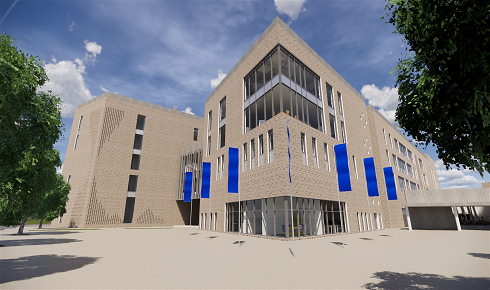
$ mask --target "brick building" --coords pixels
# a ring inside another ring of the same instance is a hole
[[[111,93],[106,93],[78,106],[75,114],[63,171],[72,186],[64,218],[52,222],[52,227],[94,227],[161,226],[189,224],[191,205],[183,202],[184,173],[194,171],[192,206],[192,224],[207,229],[223,232],[237,232],[240,227],[247,234],[287,238],[295,231],[295,236],[309,236],[339,233],[343,229],[352,233],[389,227],[388,203],[382,168],[390,166],[394,169],[398,200],[388,202],[394,227],[405,227],[403,207],[405,190],[439,189],[434,161],[415,147],[372,106],[366,106],[364,98],[283,22],[277,17],[206,100],[203,118]],[[352,192],[341,192],[339,206],[333,145],[347,143]],[[240,220],[238,194],[227,193],[228,147],[240,148]],[[363,159],[374,156],[380,197],[367,198]],[[200,184],[202,162],[211,162],[211,199],[200,199]],[[291,168],[294,225],[290,224],[290,187],[288,169],[288,143],[286,129],[288,122],[290,134]]]

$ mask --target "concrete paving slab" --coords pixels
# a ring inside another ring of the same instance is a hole
[[[0,264],[0,289],[490,289],[490,231],[431,231],[395,229],[393,238],[389,229],[374,232],[374,241],[370,232],[345,235],[343,248],[341,235],[298,241],[294,243],[246,236],[241,236],[241,244],[237,243],[239,235],[178,227],[142,229],[106,228],[99,230],[83,230],[79,229],[36,231],[38,226],[26,226],[24,237],[13,235],[18,229],[8,228],[1,231]]]

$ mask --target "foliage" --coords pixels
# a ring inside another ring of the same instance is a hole
[[[61,137],[63,126],[61,119],[61,100],[50,92],[37,92],[37,88],[43,85],[48,79],[41,62],[31,55],[30,57],[22,51],[17,51],[13,40],[4,34],[0,35],[0,213],[0,225],[9,226],[18,225],[20,220],[33,215],[34,211],[34,204],[40,200],[40,196],[53,188],[57,181],[55,167],[61,166],[60,153],[52,147]]]
[[[431,142],[437,146],[438,157],[443,161],[448,169],[450,165],[477,170],[483,176],[484,171],[490,172],[490,97],[489,93],[490,79],[490,1],[486,0],[431,1],[427,0],[399,0],[390,2],[385,8],[392,12],[386,14],[391,18],[386,22],[395,25],[394,33],[403,35],[412,53],[400,61],[392,73],[396,72],[397,79],[394,86],[398,87],[399,103],[396,114],[397,121],[407,134],[426,145]]]
[[[68,200],[68,194],[70,190],[70,186],[63,178],[62,174],[56,174],[56,185],[50,190],[44,193],[39,196],[40,200],[35,204],[34,210],[35,212],[34,217],[41,219],[53,220],[53,219],[66,213],[65,205]]]

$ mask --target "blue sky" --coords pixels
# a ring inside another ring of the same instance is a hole
[[[277,15],[285,22],[328,63],[373,105],[392,122],[398,101],[394,86],[395,76],[388,74],[407,53],[402,36],[393,34],[394,27],[381,19],[385,14],[386,1],[184,1],[50,1],[0,0],[0,29],[21,42],[20,49],[43,59],[50,81],[44,89],[59,95],[64,102],[63,120],[66,128],[63,140],[55,145],[64,160],[76,106],[107,91],[171,108],[175,106],[179,109],[203,117],[205,101],[216,85],[233,67],[274,19]],[[483,179],[475,171],[446,169],[438,158],[434,147],[419,146],[422,152],[428,154],[436,163],[441,188],[480,188],[482,181],[490,182],[490,175],[486,172]]]

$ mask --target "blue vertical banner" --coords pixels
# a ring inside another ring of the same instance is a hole
[[[383,168],[385,179],[385,184],[386,184],[388,200],[397,200],[396,188],[393,170],[392,171],[392,167],[386,167],[384,168]]]
[[[291,175],[290,166],[291,162],[290,147],[290,135],[288,125],[289,121],[288,119],[287,125],[287,129],[288,145],[288,150],[289,166],[289,175],[290,185],[291,183]]]
[[[236,148],[229,147],[229,156],[228,161],[229,159],[228,174],[228,192],[231,193],[238,193],[238,189],[239,185],[238,186],[239,178],[239,150],[240,149]]]
[[[193,177],[193,173],[191,172],[186,172],[185,175],[185,179],[184,198],[184,202],[191,202],[192,187]]]
[[[339,191],[351,191],[350,175],[348,161],[348,157],[345,143],[341,144],[335,145],[334,149],[335,151],[338,180]]]
[[[379,196],[378,184],[377,183],[376,172],[374,162],[374,158],[372,157],[370,158],[364,158],[364,164],[366,179],[368,194],[369,197]]]
[[[211,169],[211,163],[207,162],[203,162],[202,171],[202,179],[201,194],[201,198],[209,198],[210,196],[210,189]]]

